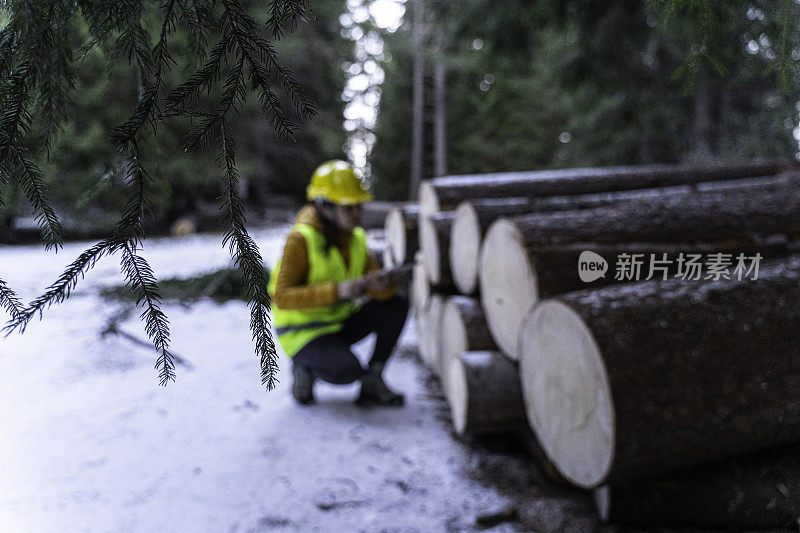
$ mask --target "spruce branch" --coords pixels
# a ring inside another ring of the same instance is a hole
[[[23,306],[14,291],[0,278],[0,308],[5,309],[12,319],[18,318],[22,312]]]
[[[194,73],[185,83],[174,89],[169,93],[165,99],[167,111],[172,111],[179,110],[193,103],[199,96],[202,92],[209,93],[219,78],[222,65],[228,43],[224,40],[220,40],[211,50],[207,59],[203,66]]]
[[[169,350],[170,334],[167,318],[160,307],[161,299],[154,273],[145,259],[137,253],[137,247],[129,241],[122,244],[122,251],[121,268],[127,280],[127,284],[136,296],[138,306],[143,304],[144,309],[140,317],[145,323],[145,331],[159,353],[155,367],[159,370],[160,385],[165,385],[169,382],[175,380],[174,363],[173,357]]]
[[[75,88],[75,73],[73,69],[73,49],[69,33],[74,9],[66,2],[55,2],[49,4],[45,15],[46,23],[41,24],[42,31],[38,37],[38,47],[41,51],[37,65],[37,77],[41,80],[39,84],[39,110],[47,125],[46,129],[45,146],[48,150],[54,135],[59,131],[61,123],[67,118],[67,94]]]
[[[54,283],[49,286],[42,295],[33,300],[15,317],[3,328],[6,336],[16,330],[23,333],[32,319],[37,315],[41,318],[44,310],[68,298],[80,279],[104,256],[114,253],[119,247],[117,242],[112,239],[108,239],[99,242],[83,252],[65,270]]]
[[[221,141],[218,162],[221,166],[224,185],[223,209],[228,228],[223,239],[223,246],[227,245],[236,265],[241,271],[246,281],[248,305],[251,312],[250,328],[255,345],[255,350],[260,359],[262,384],[266,386],[267,390],[272,390],[278,382],[277,378],[278,364],[269,313],[271,301],[268,292],[268,279],[258,247],[246,231],[243,203],[237,192],[238,173],[235,164],[235,145],[228,123],[221,119]]]
[[[31,61],[24,61],[18,65],[9,65],[8,75],[3,77],[4,91],[0,113],[0,161],[4,161],[12,147],[20,145],[24,137],[29,131],[32,118],[28,110],[28,80],[33,69]]]
[[[43,174],[36,164],[21,147],[11,147],[10,160],[15,167],[14,179],[18,183],[33,209],[35,218],[40,228],[41,238],[46,250],[53,248],[57,249],[62,246],[62,228],[57,216],[46,200],[44,191],[45,187]]]
[[[308,4],[306,0],[298,1],[284,2],[280,0],[271,0],[270,5],[270,16],[267,21],[266,26],[276,40],[284,36],[285,30],[292,31],[299,22],[305,22],[308,18]]]
[[[0,32],[0,184],[17,181],[36,212],[46,247],[60,247],[60,224],[44,197],[43,176],[27,149],[31,136],[32,108],[46,119],[48,141],[64,120],[68,93],[74,89],[74,59],[68,37],[74,36],[74,24],[79,17],[86,22],[90,38],[81,49],[84,55],[94,48],[126,60],[137,70],[138,99],[129,117],[113,131],[126,167],[127,202],[113,235],[81,253],[41,295],[23,307],[5,284],[0,285],[0,305],[12,314],[4,332],[23,331],[34,317],[69,297],[79,281],[102,257],[121,252],[121,269],[143,310],[141,317],[159,356],[156,364],[162,385],[175,379],[173,358],[169,351],[169,326],[163,310],[154,273],[140,253],[143,236],[142,218],[149,201],[153,180],[142,163],[141,144],[150,130],[155,133],[166,118],[185,117],[194,123],[183,145],[189,150],[209,145],[220,130],[221,148],[220,163],[225,184],[224,207],[229,230],[223,240],[247,280],[252,334],[262,367],[262,381],[270,390],[276,384],[277,358],[270,328],[268,282],[260,252],[245,228],[243,203],[236,190],[235,146],[226,115],[240,111],[249,90],[257,93],[264,117],[284,136],[292,136],[294,125],[284,110],[278,92],[285,93],[302,119],[315,113],[314,104],[305,97],[290,71],[280,64],[275,50],[239,0],[161,0],[149,3],[138,0],[88,0],[36,2],[12,0],[3,3],[11,13],[10,22]],[[176,66],[169,49],[171,36],[180,25],[188,30],[197,63],[203,65],[172,89],[166,85],[166,74]],[[275,39],[307,17],[307,0],[273,0],[267,25]],[[150,35],[144,22],[154,14],[158,21],[158,36]],[[213,96],[211,103],[201,105],[201,96]],[[217,39],[209,50],[207,41]]]

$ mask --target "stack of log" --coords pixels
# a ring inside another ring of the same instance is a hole
[[[436,178],[420,186],[419,206],[401,206],[388,215],[384,235],[394,263],[414,261],[411,295],[419,333],[421,358],[441,380],[458,434],[514,430],[529,424],[549,460],[566,480],[579,487],[596,490],[600,515],[644,525],[650,509],[653,524],[686,526],[787,527],[787,516],[796,522],[800,508],[800,478],[793,467],[800,459],[800,416],[800,200],[800,173],[794,161],[772,160],[701,167],[681,165],[617,167]],[[736,482],[753,492],[754,510],[740,503],[741,489],[719,491],[707,514],[722,513],[726,516],[704,517],[699,507],[680,505],[730,478],[724,469],[732,461],[748,474]],[[676,260],[691,253],[719,259],[730,267],[721,274],[686,275],[686,265]],[[589,283],[579,276],[578,260],[585,250],[599,254],[607,263],[605,275]],[[614,267],[635,254],[657,258],[650,273],[647,262],[637,278],[616,272]],[[757,272],[734,271],[740,256],[749,268],[756,253],[763,259]],[[757,508],[772,493],[767,510]],[[766,451],[781,448],[775,458]]]

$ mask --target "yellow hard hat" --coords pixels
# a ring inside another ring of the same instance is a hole
[[[357,204],[371,200],[372,196],[365,188],[361,180],[355,173],[353,169],[347,162],[340,160],[332,160],[324,163],[316,169],[307,188],[307,200],[312,201],[318,198],[326,199],[334,203],[346,205]]]

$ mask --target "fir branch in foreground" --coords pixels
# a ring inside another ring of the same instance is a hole
[[[12,175],[21,188],[33,209],[36,220],[40,228],[42,241],[46,250],[53,248],[58,249],[62,244],[62,228],[57,216],[45,198],[45,189],[44,178],[41,171],[32,159],[20,147],[12,147],[10,151],[12,166],[15,170]]]
[[[248,285],[252,335],[261,361],[263,383],[271,390],[276,382],[277,358],[270,328],[268,280],[258,248],[245,229],[243,204],[236,191],[235,147],[225,119],[230,110],[237,113],[250,90],[260,99],[262,113],[281,134],[291,136],[294,125],[282,108],[276,91],[283,90],[303,118],[315,114],[314,106],[302,93],[289,71],[279,64],[276,51],[239,0],[162,0],[150,3],[137,0],[49,2],[6,1],[11,22],[0,31],[0,185],[11,178],[19,182],[36,211],[47,247],[60,245],[60,225],[44,198],[41,173],[27,153],[34,96],[38,97],[49,120],[48,131],[55,131],[62,120],[65,96],[72,88],[72,69],[74,61],[71,50],[61,50],[76,23],[85,23],[89,31],[88,43],[81,48],[86,52],[94,48],[115,59],[124,58],[136,68],[138,99],[128,119],[113,131],[128,168],[128,202],[112,236],[83,252],[44,293],[23,309],[3,286],[0,304],[14,312],[4,332],[24,331],[35,315],[41,318],[44,310],[68,298],[81,277],[103,257],[122,251],[121,268],[144,310],[141,317],[159,354],[157,363],[162,385],[175,379],[173,358],[169,351],[169,330],[154,275],[145,259],[137,254],[143,237],[142,218],[150,194],[151,178],[143,166],[139,146],[148,133],[155,134],[163,119],[183,117],[195,122],[183,146],[193,148],[209,145],[218,124],[222,130],[222,152],[220,159],[225,184],[225,218],[230,228],[223,242],[228,245]],[[169,53],[170,37],[180,24],[190,32],[196,63],[203,66],[178,82],[176,88],[166,87],[167,74],[176,65]],[[273,0],[267,27],[276,39],[306,16],[308,0]],[[161,30],[152,49],[151,37],[143,21],[154,15]],[[209,38],[219,39],[206,58],[206,43]],[[208,96],[210,101],[201,107],[201,96]]]
[[[246,281],[248,303],[251,313],[250,326],[257,354],[260,360],[262,384],[266,385],[268,390],[272,390],[278,382],[277,377],[278,366],[274,340],[272,336],[269,312],[270,308],[270,298],[268,292],[268,279],[258,247],[247,233],[242,201],[237,192],[238,173],[235,164],[235,146],[229,126],[223,119],[221,130],[221,143],[218,161],[221,167],[225,190],[223,205],[226,220],[229,225],[223,240],[223,245],[227,245]]]
[[[170,334],[167,318],[160,307],[161,299],[155,277],[151,268],[145,259],[137,254],[137,250],[131,243],[127,242],[122,247],[121,269],[125,276],[129,287],[137,297],[137,305],[144,304],[144,309],[140,317],[145,323],[145,329],[148,336],[152,341],[159,354],[155,367],[159,370],[160,385],[165,385],[170,381],[175,381],[174,362],[173,357],[169,350]]]
[[[303,0],[299,2],[283,2],[280,0],[271,0],[269,9],[270,16],[265,25],[275,39],[280,39],[286,30],[292,31],[299,21],[306,21],[308,16],[308,4],[307,0]]]
[[[20,316],[23,306],[17,296],[4,281],[0,278],[0,308],[5,309],[8,314],[14,319]]]
[[[6,336],[16,330],[23,334],[29,322],[38,314],[41,319],[43,311],[54,304],[59,303],[68,298],[80,279],[104,256],[114,253],[118,248],[116,241],[110,239],[99,242],[85,251],[72,263],[66,269],[57,280],[46,289],[45,293],[35,299],[3,328]]]

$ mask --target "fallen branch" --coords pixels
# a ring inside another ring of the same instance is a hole
[[[112,320],[106,328],[101,333],[101,337],[105,338],[109,334],[117,335],[130,341],[137,345],[150,349],[154,349],[152,343],[146,341],[132,334],[120,329],[117,321]],[[172,351],[172,356],[175,363],[180,365],[190,370],[194,369],[193,365],[185,359]]]

